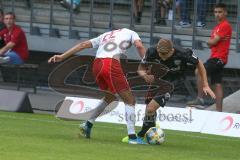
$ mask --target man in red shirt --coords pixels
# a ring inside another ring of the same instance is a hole
[[[227,12],[226,5],[222,3],[217,3],[214,9],[214,12],[216,19],[218,23],[214,28],[212,31],[211,36],[207,43],[209,47],[211,50],[211,55],[210,57],[204,65],[208,74],[211,78],[211,84],[215,84],[216,105],[216,110],[221,112],[222,111],[222,107],[223,91],[221,82],[222,80],[222,74],[224,66],[227,64],[229,52],[230,42],[232,34],[232,29],[230,24],[227,20],[226,15],[227,17]],[[204,104],[203,97],[203,93],[201,88],[201,84],[198,78],[198,95],[197,99],[188,103],[188,105],[202,105]]]
[[[4,23],[3,22],[3,18],[4,14],[2,9],[0,9],[0,31],[2,31],[5,27]],[[1,38],[0,40],[0,48],[1,48],[5,45],[3,40]]]
[[[21,64],[28,59],[29,54],[28,49],[27,42],[25,34],[21,28],[19,26],[15,25],[15,15],[13,12],[9,12],[4,15],[4,23],[6,27],[6,28],[1,31],[0,32],[0,38],[4,40],[5,44],[5,46],[0,49],[0,63],[7,62],[11,64]]]

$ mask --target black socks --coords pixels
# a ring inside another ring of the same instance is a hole
[[[86,122],[87,127],[92,128],[93,124],[91,122],[87,121]]]
[[[150,129],[148,128],[155,127],[156,125],[156,116],[157,116],[156,112],[153,114],[147,114],[145,115],[141,131],[138,133],[139,138],[140,137],[144,137],[145,133]]]

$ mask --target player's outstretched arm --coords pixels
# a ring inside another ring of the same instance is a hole
[[[214,93],[211,89],[208,84],[207,76],[205,68],[201,60],[199,60],[199,62],[197,66],[198,72],[197,71],[199,78],[200,76],[201,83],[202,81],[202,87],[204,88],[202,88],[205,95],[209,95],[213,98],[215,99],[216,97]]]
[[[145,45],[143,45],[141,40],[135,40],[134,43],[135,47],[136,47],[141,58],[143,58],[146,52],[146,50],[144,46]]]
[[[48,61],[48,63],[53,63],[60,62],[76,53],[82,51],[84,49],[88,48],[92,48],[92,44],[89,40],[87,41],[81,42],[76,45],[65,52],[63,54],[59,55],[55,55],[51,57]]]

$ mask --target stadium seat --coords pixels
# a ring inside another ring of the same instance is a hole
[[[195,47],[195,49],[202,50],[204,49],[203,45],[203,41],[197,40],[194,41],[195,45],[194,43]]]
[[[80,39],[79,31],[75,30],[71,30],[70,33],[69,38],[72,39]]]
[[[49,32],[49,36],[52,37],[60,38],[61,37],[59,29],[56,28],[52,28]]]
[[[42,34],[39,27],[35,26],[31,28],[30,33],[32,35],[34,35],[41,36]]]
[[[181,41],[181,39],[177,38],[174,39],[174,44],[179,45],[177,46],[182,46]]]
[[[150,40],[152,40],[151,43],[151,45],[157,44],[158,42],[161,38],[159,37],[154,37]]]
[[[99,34],[100,33],[96,32],[93,31],[91,35],[91,38],[99,36]]]

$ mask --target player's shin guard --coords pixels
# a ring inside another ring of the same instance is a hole
[[[158,95],[153,98],[154,101],[158,103],[159,106],[164,107],[166,103],[170,98],[171,97],[170,93],[166,93],[166,94],[158,96]]]
[[[156,125],[156,120],[157,114],[156,112],[152,113],[150,113],[146,111],[146,114],[144,118],[143,125],[141,130],[138,134],[139,137],[144,137],[145,133],[149,130],[149,128],[157,126]],[[159,106],[164,107],[166,103],[169,99],[171,94],[167,93],[166,94],[158,96],[155,96],[153,99]],[[145,101],[149,103],[152,101],[150,101],[147,99],[145,99],[149,101]]]
[[[127,127],[129,139],[134,139],[136,138],[135,129],[135,107],[127,104],[125,104],[125,116],[127,124]]]
[[[155,112],[153,113],[146,113],[145,117],[144,118],[142,128],[140,132],[138,134],[139,137],[144,137],[145,133],[150,129],[148,128],[155,127],[156,125],[156,119],[157,113]]]

